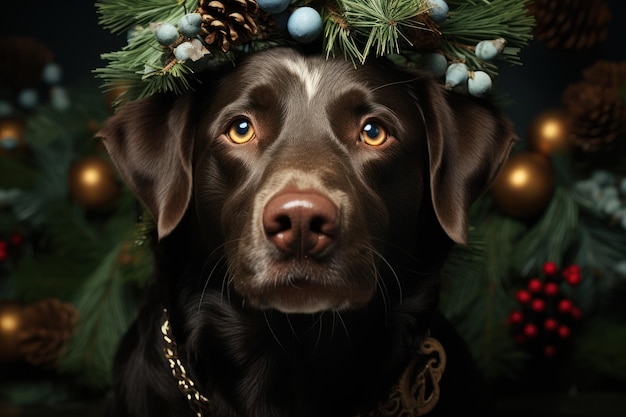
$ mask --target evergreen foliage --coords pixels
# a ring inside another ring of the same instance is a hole
[[[388,56],[396,62],[403,62],[412,66],[420,66],[420,59],[425,50],[418,40],[412,38],[416,33],[431,34],[441,38],[438,49],[452,62],[466,62],[470,70],[483,70],[493,77],[498,75],[498,64],[518,64],[520,50],[530,39],[534,20],[526,11],[527,0],[450,1],[450,17],[438,28],[434,23],[426,24],[421,16],[428,13],[428,2],[424,0],[293,0],[292,7],[307,5],[318,8],[323,19],[324,29],[321,50],[328,56],[342,56],[358,65],[371,56]],[[128,44],[120,51],[103,54],[102,58],[108,62],[107,66],[95,70],[97,77],[102,78],[104,90],[125,89],[124,94],[118,98],[118,104],[160,92],[172,92],[179,94],[193,89],[197,80],[193,74],[212,63],[233,60],[240,54],[280,45],[294,45],[288,35],[279,31],[263,32],[246,44],[233,48],[226,53],[209,49],[209,54],[197,62],[175,60],[169,48],[160,46],[151,29],[151,24],[165,22],[175,24],[185,13],[196,11],[197,0],[140,0],[101,0],[97,4],[101,25],[115,33],[128,32]],[[507,45],[495,61],[487,61],[477,58],[473,51],[478,41],[505,37]]]

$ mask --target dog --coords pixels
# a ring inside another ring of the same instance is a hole
[[[411,415],[382,411],[397,383],[426,340],[439,339],[447,356],[447,368],[440,380],[431,373],[439,365],[415,366],[415,373],[426,368],[427,402],[435,393],[439,403],[425,408],[432,415],[445,415],[459,405],[463,411],[478,405],[482,394],[474,392],[476,378],[467,351],[437,310],[440,269],[454,244],[467,244],[467,208],[487,190],[517,139],[507,118],[488,100],[448,91],[427,73],[397,68],[374,59],[364,65],[278,48],[252,54],[238,63],[204,70],[194,91],[178,96],[162,94],[126,103],[104,125],[98,133],[121,177],[154,219],[155,275],[138,317],[121,342],[115,361],[115,390],[110,416],[337,417]]]

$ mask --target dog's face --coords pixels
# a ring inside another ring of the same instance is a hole
[[[190,209],[194,212],[208,259],[217,252],[225,257],[228,272],[225,281],[250,307],[275,309],[292,314],[358,308],[368,303],[377,291],[388,285],[401,285],[393,265],[389,265],[390,251],[412,252],[421,240],[432,238],[420,229],[420,216],[428,212],[452,241],[466,242],[466,212],[471,202],[486,189],[509,152],[514,139],[509,124],[486,106],[466,97],[447,93],[428,77],[374,64],[355,68],[349,62],[302,56],[286,49],[256,54],[218,80],[205,79],[206,89],[180,98],[156,97],[128,104],[114,115],[100,133],[124,180],[154,215],[160,239],[171,233]],[[384,283],[386,276],[397,282]]]

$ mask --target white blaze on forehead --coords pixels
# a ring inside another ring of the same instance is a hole
[[[303,82],[308,99],[311,100],[316,93],[319,87],[321,79],[321,73],[318,69],[309,67],[306,63],[304,59],[294,59],[288,58],[283,61],[283,63],[287,69],[298,77]]]

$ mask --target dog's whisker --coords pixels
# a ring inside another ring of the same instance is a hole
[[[383,88],[385,88],[397,85],[408,84],[412,83],[419,80],[420,79],[419,77],[415,77],[415,78],[404,80],[389,83],[380,85],[380,86],[370,89],[371,92],[373,92]]]
[[[351,337],[347,326],[340,312],[338,311],[336,311],[337,317],[343,328],[347,339],[349,344],[352,344]]]
[[[278,337],[274,331],[270,322],[269,318],[268,318],[266,310],[263,310],[263,315],[265,319],[268,328],[274,339],[282,350],[287,353],[287,350],[280,341]]]
[[[201,270],[201,275],[204,276],[205,274],[205,270],[211,263],[212,259],[217,258],[213,261],[214,263],[205,281],[199,300],[198,307],[198,311],[200,311],[209,283],[211,279],[214,275],[218,268],[222,263],[227,262],[226,254],[222,253],[218,256],[217,255],[219,251],[223,249],[227,245],[238,241],[242,239],[232,239],[231,241],[226,241],[219,245],[215,248],[207,255]],[[230,275],[228,269],[224,275],[223,280]],[[222,294],[224,290],[224,280],[222,286]]]
[[[323,327],[323,317],[324,313],[323,312],[319,314],[319,318],[315,322],[318,323],[318,331],[316,340],[313,348],[313,352],[316,352],[321,340]]]
[[[398,297],[400,302],[404,299],[403,292],[402,284],[398,275],[398,274],[393,266],[381,253],[374,249],[370,248],[371,252],[386,265],[389,270],[393,276],[397,285],[399,293]]]
[[[202,290],[201,293],[198,304],[198,312],[200,312],[203,302],[208,286],[209,283],[212,277],[217,269],[225,260],[225,256],[221,256],[215,263],[213,266],[206,279]]]
[[[372,237],[372,240],[379,242],[391,248],[398,253],[404,256],[410,260],[418,264],[425,263],[419,258],[418,258],[412,253],[404,247],[397,244],[392,241],[387,240],[374,237]]]
[[[297,342],[300,343],[301,343],[301,341],[292,323],[289,315],[285,315],[286,319],[287,322],[291,331],[292,335]]]

